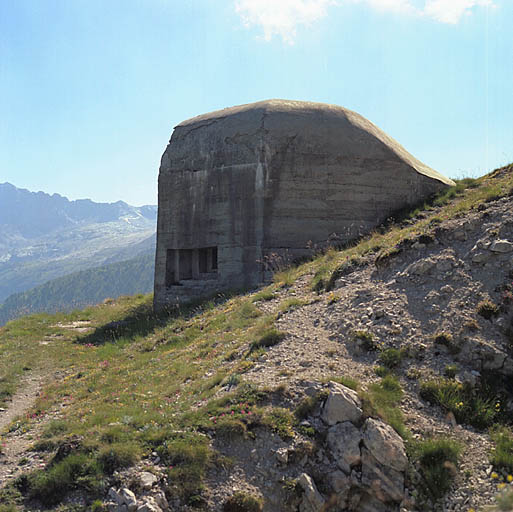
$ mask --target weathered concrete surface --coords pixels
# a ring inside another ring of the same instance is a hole
[[[264,261],[272,253],[287,254],[291,257],[305,255],[309,242],[319,245],[335,234],[339,240],[346,241],[368,232],[396,210],[419,202],[452,182],[413,157],[401,146],[373,124],[356,113],[335,105],[282,100],[270,100],[231,108],[196,117],[178,125],[162,158],[159,177],[159,204],[155,288],[155,305],[157,309],[169,302],[186,299],[220,290],[247,287],[262,282],[266,277]],[[212,268],[212,260],[216,259],[212,250],[217,252],[217,268]]]

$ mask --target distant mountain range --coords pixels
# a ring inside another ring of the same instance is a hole
[[[151,252],[126,261],[119,262],[74,273],[49,281],[27,291],[13,294],[0,306],[0,326],[12,319],[28,314],[44,312],[49,313],[82,309],[86,306],[99,303],[110,297],[117,297],[121,295],[131,295],[150,292],[153,287],[154,267],[155,255]]]
[[[135,207],[121,201],[114,203],[96,203],[88,199],[72,201],[58,194],[36,193],[17,188],[8,182],[0,185],[0,303],[5,302],[10,295],[21,293],[55,279],[84,270],[91,269],[144,256],[151,260],[154,253],[157,209],[155,205]],[[148,288],[146,278],[144,289],[131,289],[125,293],[147,292]],[[115,285],[107,296],[114,296],[119,287]],[[76,305],[84,305],[91,302],[84,302],[83,293]],[[134,272],[138,265],[128,265]],[[42,297],[43,290],[39,288],[37,293]],[[37,303],[42,304],[45,299],[40,299]],[[70,279],[69,286],[76,281]],[[150,267],[144,266],[147,273]]]

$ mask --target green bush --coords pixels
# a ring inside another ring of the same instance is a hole
[[[509,428],[498,426],[491,430],[490,435],[495,444],[495,447],[492,451],[490,459],[491,464],[498,470],[504,470],[511,474],[513,473],[513,434]]]
[[[435,344],[439,344],[445,346],[448,350],[450,354],[455,355],[461,351],[461,347],[454,341],[453,337],[450,333],[442,332],[437,332],[434,337]]]
[[[90,455],[84,454],[72,454],[55,464],[44,470],[38,471],[29,475],[24,483],[28,489],[29,497],[40,501],[47,506],[53,506],[60,502],[65,496],[69,492],[76,489],[98,492],[101,490],[103,483],[103,477],[101,469],[99,465]]]
[[[486,319],[490,320],[494,316],[496,316],[499,312],[499,307],[495,304],[488,300],[482,300],[477,306],[477,311],[479,315]]]
[[[361,348],[367,351],[371,351],[376,349],[376,345],[375,343],[373,334],[367,331],[363,330],[358,330],[353,333],[353,340],[356,341]]]
[[[98,460],[104,472],[110,474],[119,469],[132,466],[140,459],[141,453],[140,447],[132,442],[133,443],[114,443],[101,449],[98,455]]]
[[[223,512],[261,512],[263,509],[263,504],[261,499],[254,496],[246,492],[238,491],[225,502],[223,506]]]
[[[401,363],[404,356],[404,351],[394,348],[388,348],[381,352],[380,357],[379,355],[379,360],[384,367],[391,369],[398,367]]]
[[[451,379],[434,379],[434,380],[422,382],[420,388],[420,396],[430,402],[439,405],[444,409],[453,413],[458,423],[463,424],[469,424],[479,429],[482,429],[492,425],[497,419],[501,411],[500,401],[491,391],[480,389],[472,389],[469,385],[464,385]]]
[[[433,501],[437,501],[445,495],[451,486],[457,471],[458,460],[462,450],[461,445],[455,441],[447,438],[440,438],[438,439],[429,439],[419,442],[414,445],[412,450],[414,459],[418,461],[422,478],[421,488]]]
[[[260,348],[265,348],[273,346],[281,342],[285,337],[286,333],[279,331],[273,328],[266,331],[259,339],[254,341],[251,346],[251,352]]]
[[[401,411],[398,405],[403,395],[403,391],[397,378],[392,375],[388,375],[382,378],[380,382],[371,384],[367,393],[362,393],[364,413],[367,416],[377,416],[387,423],[392,426],[400,436],[406,439],[408,435],[404,423],[404,419]]]

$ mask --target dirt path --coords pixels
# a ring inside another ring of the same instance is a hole
[[[4,485],[8,480],[16,476],[19,471],[26,470],[28,464],[32,465],[36,465],[40,462],[38,454],[33,454],[29,457],[25,457],[24,453],[33,442],[29,432],[23,432],[17,431],[5,433],[8,426],[18,417],[26,413],[34,404],[41,388],[42,384],[42,377],[39,375],[31,375],[26,377],[18,392],[14,395],[12,400],[8,405],[6,410],[0,412],[0,442],[2,446],[0,457],[0,487]]]

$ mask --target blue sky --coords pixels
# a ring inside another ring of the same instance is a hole
[[[187,118],[216,109],[271,98],[285,98],[333,103],[355,110],[382,128],[419,159],[450,177],[477,176],[513,160],[513,2],[509,0],[43,0],[0,1],[0,182],[8,181],[19,187],[99,201],[124,200],[132,204],[156,203],[158,164],[175,125]]]

